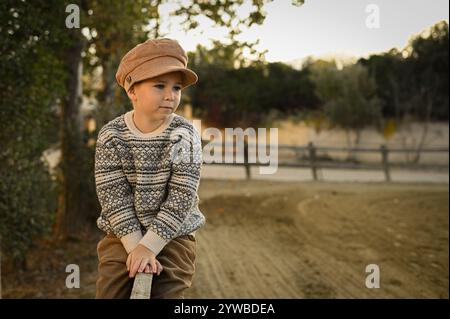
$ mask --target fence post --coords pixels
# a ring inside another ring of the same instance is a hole
[[[246,174],[246,179],[249,180],[251,179],[251,175],[249,162],[248,157],[248,143],[247,139],[244,139],[244,163]]]
[[[392,181],[391,180],[389,165],[388,154],[389,152],[387,147],[385,146],[387,145],[381,145],[382,161],[383,171],[384,169],[385,180],[388,182]]]
[[[316,157],[316,150],[313,143],[309,141],[308,145],[310,162],[314,181],[317,181],[318,177],[317,176]]]

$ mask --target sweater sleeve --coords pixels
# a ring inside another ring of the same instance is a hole
[[[114,142],[114,138],[108,129],[102,128],[98,136],[95,154],[95,179],[97,196],[100,204],[102,217],[106,219],[116,237],[120,238],[127,252],[129,252],[136,247],[142,237],[141,227],[136,215],[134,207],[134,197],[131,186],[128,181],[123,171],[119,153]]]
[[[202,162],[202,154],[201,141],[197,131],[192,125],[189,129],[185,128],[180,130],[176,130],[171,134],[172,145],[170,153],[171,173],[168,183],[167,190],[167,196],[164,202],[161,204],[160,209],[156,217],[147,228],[147,232],[139,243],[145,246],[158,255],[165,245],[171,240],[176,237],[183,223],[194,206],[198,204],[198,197],[197,193],[200,181]]]

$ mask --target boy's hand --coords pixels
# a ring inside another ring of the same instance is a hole
[[[160,263],[156,260],[156,256],[151,250],[144,246],[139,243],[136,248],[129,253],[126,263],[127,269],[131,278],[135,277],[137,272],[145,272],[147,273],[151,271],[159,275],[163,269]]]
[[[162,272],[163,268],[159,261],[157,260],[156,259],[157,269],[157,275],[158,275]],[[152,273],[151,268],[149,264],[147,264],[144,270],[144,273],[148,274]]]

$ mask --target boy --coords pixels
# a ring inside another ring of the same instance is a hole
[[[95,178],[97,195],[102,209],[97,226],[108,234],[98,243],[97,250],[99,261],[96,288],[96,298],[130,298],[134,278],[137,272],[154,272],[151,298],[184,298],[184,291],[191,286],[195,270],[196,248],[195,231],[205,224],[205,218],[198,206],[199,199],[197,194],[200,178],[202,159],[201,140],[193,125],[183,117],[174,113],[180,102],[181,90],[197,82],[198,76],[187,68],[188,57],[176,40],[162,38],[147,41],[134,47],[122,58],[116,76],[118,82],[125,90],[133,105],[133,110],[119,116],[102,127],[98,136],[95,158]]]

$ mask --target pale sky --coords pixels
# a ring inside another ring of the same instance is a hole
[[[292,6],[290,0],[275,0],[263,7],[267,13],[265,21],[262,26],[253,25],[250,29],[245,29],[238,39],[244,41],[254,41],[259,38],[261,43],[255,48],[261,51],[267,49],[266,57],[269,62],[281,61],[288,62],[306,57],[311,55],[316,57],[333,55],[346,56],[367,56],[372,53],[387,51],[392,47],[403,48],[412,35],[418,33],[439,21],[449,19],[449,0],[306,0],[304,5],[300,7]],[[168,17],[168,12],[172,11],[177,5],[167,4],[160,7],[162,18],[162,31],[169,32],[166,36],[172,38],[177,39],[186,51],[193,51],[198,43],[210,47],[211,39],[223,39],[227,32],[223,29],[213,28],[206,18],[198,19],[200,25],[198,29],[187,33],[181,30],[178,22],[182,19],[175,17]],[[366,23],[367,17],[374,11],[366,12],[366,7],[370,4],[375,4],[379,9],[379,28],[367,28]],[[252,3],[248,0],[239,12],[240,17],[247,16]]]

